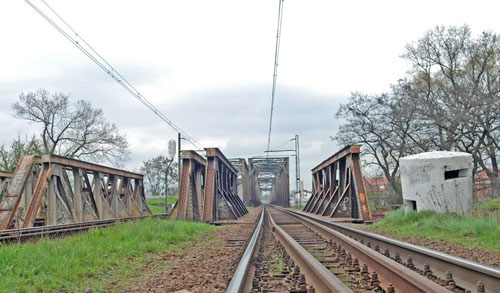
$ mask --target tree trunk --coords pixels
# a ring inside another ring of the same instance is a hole
[[[492,165],[492,170],[490,178],[491,182],[492,191],[492,195],[494,198],[498,198],[500,193],[499,190],[499,179],[498,174],[499,176],[498,167],[498,163],[497,161],[495,152],[491,153],[490,152],[490,157]]]

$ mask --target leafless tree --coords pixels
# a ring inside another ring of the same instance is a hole
[[[407,46],[407,52],[403,57],[411,61],[413,65],[411,88],[412,95],[421,114],[434,123],[437,130],[436,140],[438,149],[445,150],[457,150],[471,153],[474,160],[474,171],[484,170],[492,182],[494,195],[498,197],[498,142],[500,127],[499,103],[500,83],[499,79],[500,67],[500,37],[492,32],[484,32],[477,38],[472,38],[469,27],[465,25],[461,27],[437,27],[429,32],[416,43]]]
[[[399,169],[399,158],[408,154],[410,140],[408,134],[411,124],[412,117],[410,108],[398,106],[401,100],[390,94],[385,94],[378,96],[369,96],[358,93],[353,93],[348,103],[341,105],[336,115],[337,118],[347,121],[340,126],[338,133],[334,138],[341,144],[363,144],[362,150],[365,158],[364,162],[365,166],[374,165],[381,169],[384,175],[387,179],[393,192],[400,195],[400,188],[397,180]],[[404,111],[397,111],[402,108]]]
[[[406,77],[393,86],[391,93],[374,96],[368,96],[357,93],[352,95],[348,103],[340,107],[337,117],[346,121],[340,128],[335,139],[342,143],[360,143],[364,145],[364,152],[372,159],[369,163],[377,165],[382,171],[393,188],[399,168],[398,160],[403,156],[430,150],[454,150],[472,153],[475,173],[483,169],[491,181],[494,196],[499,196],[498,154],[500,150],[500,36],[490,32],[483,32],[477,39],[471,36],[470,28],[465,25],[460,27],[437,27],[429,31],[415,43],[409,44],[403,57],[412,63],[412,69]]]
[[[451,150],[463,136],[463,127],[467,120],[467,110],[472,104],[469,92],[466,90],[463,69],[466,59],[465,53],[471,42],[470,30],[468,26],[458,27],[452,27],[448,29],[438,27],[428,32],[415,44],[407,45],[407,53],[402,56],[412,62],[413,66],[412,77],[412,83],[413,97],[417,99],[416,105],[421,113],[433,121],[437,129],[436,146],[442,150]]]
[[[164,194],[165,190],[165,170],[167,166],[166,156],[160,155],[143,162],[143,165],[140,170],[140,173],[144,174],[144,182],[147,192],[153,195],[157,195]],[[169,195],[177,195],[178,175],[177,168],[177,164],[178,163],[174,162],[170,165],[168,177]]]
[[[19,101],[13,104],[14,116],[41,125],[41,139],[43,153],[56,154],[68,157],[90,160],[96,162],[106,160],[116,165],[120,165],[127,160],[129,155],[128,142],[125,135],[121,134],[116,126],[105,119],[102,109],[94,108],[88,101],[80,100],[75,103],[70,103],[69,95],[62,93],[50,94],[46,89],[40,89],[35,92],[20,93]]]

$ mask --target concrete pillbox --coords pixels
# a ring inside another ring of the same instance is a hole
[[[466,213],[472,206],[472,155],[467,153],[460,152],[438,151],[434,151],[408,156],[400,159],[401,177],[403,197],[406,211],[414,210],[419,211],[426,210],[430,210],[438,212],[449,212]]]

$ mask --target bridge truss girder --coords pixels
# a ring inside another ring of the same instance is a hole
[[[207,160],[206,184],[205,185],[206,190],[204,208],[203,221],[212,222],[223,220],[231,220],[236,219],[244,215],[248,212],[243,202],[237,195],[237,175],[238,171],[228,160],[218,148],[205,148]]]
[[[10,183],[12,175],[13,175],[12,172],[4,171],[0,171],[0,200],[2,199],[3,195],[4,194],[6,193],[9,182]]]
[[[272,204],[287,207],[289,206],[289,157],[267,157],[265,158],[249,158],[249,164],[251,172],[252,184],[252,192],[260,195],[260,199],[267,199]]]
[[[182,167],[179,192],[179,199],[171,214],[171,218],[176,219],[194,221],[200,221],[203,214],[205,191],[205,180],[207,163],[206,159],[194,151],[181,151]]]
[[[251,185],[252,181],[251,179],[249,167],[247,163],[245,158],[233,158],[229,159],[230,163],[238,170],[237,181],[237,193],[240,197],[245,205],[246,206],[256,206],[260,204],[260,199],[257,198],[258,194],[252,193],[251,190]]]
[[[205,148],[206,158],[193,151],[181,151],[182,162],[181,183],[179,193],[179,199],[171,214],[171,218],[194,221],[203,221],[212,223],[223,220],[235,220],[244,215],[248,212],[243,202],[237,193],[237,175],[238,171],[222,153],[218,148]]]
[[[312,195],[304,208],[305,212],[333,218],[347,218],[365,221],[371,221],[371,213],[369,208],[364,186],[360,161],[360,145],[348,145],[312,169]]]
[[[20,159],[0,202],[0,230],[12,228],[26,228],[34,226],[36,220],[41,220],[43,225],[68,224],[99,220],[149,215],[151,214],[145,199],[143,183],[143,175],[99,165],[54,155],[44,155],[40,156],[25,156]]]

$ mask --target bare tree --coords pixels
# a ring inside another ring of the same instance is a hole
[[[463,69],[466,62],[466,52],[471,43],[470,27],[466,26],[460,27],[451,27],[447,29],[443,27],[437,27],[433,30],[429,31],[415,44],[407,45],[407,53],[402,56],[413,63],[412,82],[413,97],[417,99],[416,105],[418,106],[419,112],[433,121],[437,130],[436,145],[440,150],[450,150],[454,148],[457,142],[461,140],[463,135],[463,127],[468,119],[466,111],[471,105],[470,93],[466,90]]]
[[[116,126],[105,119],[102,109],[94,108],[88,101],[80,100],[73,104],[69,101],[69,95],[61,93],[50,94],[46,89],[40,89],[35,92],[20,93],[19,101],[13,104],[14,116],[23,119],[42,125],[41,139],[43,148],[43,153],[56,154],[69,157],[97,161],[106,160],[116,165],[120,165],[127,160],[129,155],[128,142],[125,135],[120,134]]]
[[[337,140],[341,144],[363,144],[362,152],[365,155],[364,166],[374,165],[381,169],[388,181],[392,190],[398,194],[401,192],[396,178],[399,170],[399,157],[406,155],[406,144],[407,142],[405,134],[397,135],[396,131],[405,131],[406,126],[398,123],[393,115],[394,101],[390,95],[386,94],[372,97],[358,93],[353,93],[348,103],[341,105],[336,115],[337,119],[343,119],[347,122],[341,125],[337,134],[333,139]],[[405,138],[400,141],[400,137]]]
[[[159,195],[164,193],[165,189],[165,170],[167,166],[166,156],[160,155],[143,162],[143,165],[140,169],[140,173],[144,174],[144,182],[146,189],[150,194],[155,195]],[[177,195],[178,176],[177,167],[177,163],[173,162],[170,166],[169,173],[168,177],[169,195]]]
[[[436,140],[438,149],[447,150],[457,150],[472,153],[475,172],[481,169],[485,171],[492,183],[495,197],[499,195],[498,180],[498,141],[500,128],[499,101],[500,83],[499,79],[500,65],[500,37],[492,32],[484,32],[476,39],[471,37],[470,28],[465,25],[461,27],[437,27],[429,32],[415,44],[408,45],[407,52],[403,57],[413,62],[412,80],[411,85],[412,96],[421,114],[434,123],[437,130]]]

